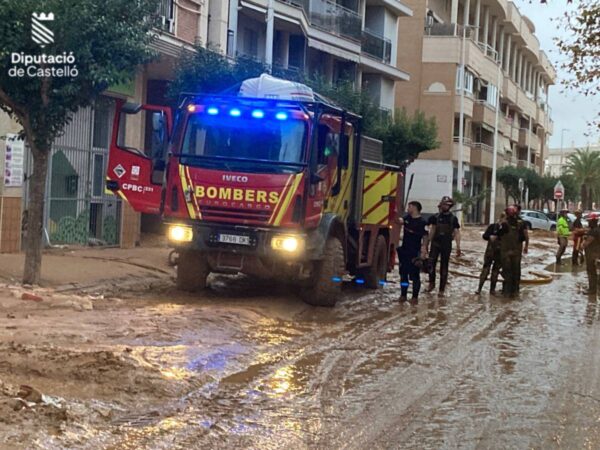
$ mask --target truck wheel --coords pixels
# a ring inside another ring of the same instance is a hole
[[[387,244],[384,236],[380,235],[376,239],[375,250],[373,259],[373,263],[364,273],[365,287],[372,289],[378,289],[382,287],[381,281],[385,280],[388,267],[388,259]]]
[[[177,288],[184,291],[192,292],[201,290],[206,288],[206,283],[209,272],[208,264],[205,255],[199,251],[189,250],[181,250],[177,259],[177,275],[176,280]]]
[[[332,307],[336,304],[341,294],[341,279],[345,271],[344,252],[342,242],[336,237],[329,237],[325,245],[323,259],[315,263],[310,281],[310,286],[303,291],[303,300],[310,305]]]

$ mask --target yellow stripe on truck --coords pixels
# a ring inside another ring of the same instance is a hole
[[[282,220],[284,216],[287,211],[292,199],[296,193],[299,185],[302,179],[303,174],[301,173],[296,175],[295,175],[293,183],[287,194],[283,203],[280,209],[277,213],[277,216],[273,224],[276,226],[280,225]]]
[[[394,181],[397,181],[392,172],[376,169],[369,169],[365,170],[364,183],[362,213],[362,224],[378,224],[380,225],[387,224],[387,220],[381,221],[389,216],[390,202],[386,201],[382,201],[382,198],[390,195],[390,191],[393,186]]]
[[[186,193],[189,193],[189,188],[184,170],[185,170],[184,166],[181,163],[179,166],[179,173],[183,191],[184,200],[186,204],[190,218],[195,219],[196,215],[193,204],[188,201]],[[192,191],[192,198],[194,194]]]

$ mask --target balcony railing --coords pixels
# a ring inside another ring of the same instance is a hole
[[[431,36],[451,36],[462,37],[464,28],[462,25],[449,23],[450,24],[434,23],[432,24],[426,24],[425,29],[425,34]],[[473,39],[475,34],[472,27],[468,27],[466,31],[466,35],[467,39]]]
[[[390,40],[367,29],[362,30],[361,48],[363,52],[380,60],[388,64],[391,62],[391,54],[392,44]]]
[[[305,14],[308,18],[311,25],[333,34],[349,38],[356,41],[361,41],[362,17],[355,11],[345,7],[330,0],[278,0],[290,4],[303,9]]]
[[[469,146],[469,148],[472,144],[472,139],[468,137],[463,137],[463,145],[465,146]],[[458,136],[454,136],[453,139],[454,143],[460,143],[460,137]]]
[[[499,60],[498,52],[492,47],[481,42],[477,43],[477,45],[482,51],[485,55],[492,59],[493,61],[498,62]]]
[[[474,148],[491,153],[493,153],[493,146],[480,142],[476,142],[474,145]]]

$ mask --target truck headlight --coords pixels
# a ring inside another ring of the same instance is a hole
[[[274,250],[284,251],[288,253],[297,253],[303,250],[304,246],[304,238],[299,236],[283,235],[279,235],[273,237],[271,241],[271,245]]]
[[[168,236],[169,240],[176,242],[191,242],[193,238],[193,231],[191,227],[180,225],[171,225],[168,229]]]

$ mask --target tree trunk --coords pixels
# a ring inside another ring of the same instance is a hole
[[[33,160],[33,172],[29,180],[29,194],[27,234],[25,245],[25,263],[24,268],[23,283],[28,284],[39,284],[41,272],[43,234],[44,202],[48,163],[50,148],[38,148],[30,139],[29,143]]]
[[[588,192],[586,184],[585,183],[581,185],[581,190],[580,188],[581,194],[581,198],[584,209],[587,209],[588,207]]]

